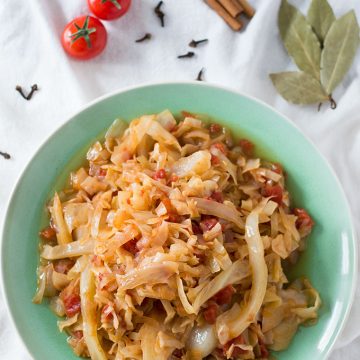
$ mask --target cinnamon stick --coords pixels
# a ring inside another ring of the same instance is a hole
[[[217,0],[233,18],[235,18],[239,16],[244,10],[240,4],[240,3],[235,0]]]
[[[241,21],[236,19],[232,17],[218,1],[214,0],[205,0],[205,1],[219,16],[223,18],[223,19],[234,31],[238,31],[242,28],[243,24]]]
[[[247,0],[237,0],[241,7],[242,7],[245,14],[248,18],[252,18],[254,16],[255,12],[254,8],[251,6]]]

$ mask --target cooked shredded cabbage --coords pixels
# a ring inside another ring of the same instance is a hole
[[[251,155],[241,140],[238,146],[227,130],[216,124],[209,125],[188,113],[179,123],[168,109],[157,115],[145,115],[133,120],[128,126],[118,118],[107,131],[104,142],[96,142],[87,152],[87,164],[71,174],[70,188],[55,194],[49,206],[51,231],[43,232],[38,273],[38,289],[32,301],[39,304],[45,296],[50,298],[50,307],[61,319],[58,323],[59,329],[69,334],[68,342],[77,355],[95,360],[270,359],[270,350],[279,351],[287,347],[301,324],[311,325],[316,322],[321,304],[320,296],[307,279],[301,278],[289,284],[282,265],[291,266],[305,248],[305,238],[311,231],[314,222],[304,209],[291,208],[282,167]]]

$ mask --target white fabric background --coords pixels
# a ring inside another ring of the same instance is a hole
[[[119,21],[105,23],[109,33],[108,45],[105,51],[99,58],[85,62],[77,62],[65,55],[60,45],[59,36],[65,24],[74,17],[88,13],[86,0],[1,0],[0,9],[0,150],[11,152],[12,158],[9,162],[0,158],[0,219],[4,218],[6,203],[17,178],[39,146],[75,111],[92,99],[117,89],[146,82],[168,80],[193,80],[201,68],[205,67],[205,78],[208,82],[225,85],[260,98],[291,118],[314,142],[333,167],[345,189],[353,212],[355,225],[358,233],[360,229],[360,196],[358,190],[360,179],[360,58],[359,53],[350,72],[343,83],[333,94],[338,103],[338,108],[333,112],[326,104],[318,114],[316,107],[300,107],[288,104],[277,95],[268,77],[268,73],[295,68],[287,56],[280,41],[276,23],[277,12],[280,0],[251,0],[258,12],[243,33],[234,33],[200,0],[165,0],[166,27],[162,29],[152,11],[158,0],[133,0],[131,11]],[[349,321],[330,358],[335,360],[344,358],[350,360],[358,359],[360,354],[360,291],[358,290]],[[10,323],[2,298],[0,304],[0,359],[30,359]],[[175,57],[190,50],[187,46],[190,39],[210,38],[209,44],[196,49],[196,58],[179,60]],[[358,0],[330,0],[338,17],[351,8],[356,8],[357,15],[360,20],[360,9]],[[30,102],[23,100],[14,90],[16,83],[27,87],[36,82],[41,89]],[[146,32],[151,32],[154,38],[148,43],[135,44],[134,41]],[[306,11],[309,0],[291,0]]]

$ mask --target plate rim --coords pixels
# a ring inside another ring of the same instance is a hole
[[[321,360],[326,360],[334,348],[336,342],[342,333],[349,318],[350,312],[354,303],[357,281],[359,275],[357,271],[359,258],[358,253],[358,244],[353,220],[354,218],[349,202],[343,187],[335,171],[325,156],[319,149],[308,135],[304,133],[300,127],[288,117],[275,108],[264,101],[254,96],[224,85],[198,81],[162,81],[158,82],[146,82],[121,88],[115,90],[100,96],[84,104],[67,116],[66,120],[56,128],[41,143],[27,162],[16,179],[8,197],[5,207],[5,211],[2,223],[0,243],[0,271],[1,275],[0,280],[0,284],[3,291],[3,298],[6,311],[15,330],[19,340],[22,344],[24,349],[30,357],[34,358],[33,353],[25,342],[21,334],[20,327],[15,321],[7,291],[4,270],[5,265],[4,254],[6,231],[9,221],[8,217],[14,201],[14,196],[29,167],[34,160],[59,131],[81,113],[91,107],[109,98],[128,92],[144,88],[168,85],[185,85],[211,88],[231,93],[244,98],[249,99],[275,113],[303,137],[320,157],[334,179],[344,200],[345,209],[349,217],[349,221],[351,238],[351,244],[354,249],[353,254],[349,254],[349,258],[352,259],[353,266],[350,272],[352,279],[349,300],[343,316],[339,322],[337,329],[330,335],[334,339],[330,339],[323,353]]]

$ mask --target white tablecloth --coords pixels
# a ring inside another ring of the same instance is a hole
[[[206,81],[227,86],[262,99],[289,117],[311,138],[333,167],[345,189],[353,212],[356,229],[360,231],[360,197],[358,189],[360,182],[360,53],[342,85],[335,91],[334,96],[338,102],[338,107],[334,112],[325,105],[319,113],[315,107],[300,107],[288,104],[277,95],[268,77],[268,73],[295,68],[287,57],[280,41],[276,23],[277,13],[280,0],[251,0],[258,12],[244,32],[234,33],[200,0],[165,0],[164,5],[166,28],[161,28],[152,10],[158,0],[134,0],[131,10],[122,20],[105,23],[109,33],[108,45],[104,53],[96,59],[86,62],[74,61],[64,54],[59,41],[60,34],[65,24],[74,17],[88,13],[86,0],[1,0],[0,12],[0,150],[11,153],[11,160],[0,159],[0,218],[3,219],[8,198],[18,176],[40,145],[51,134],[75,111],[92,99],[117,89],[146,82],[169,80],[193,80],[200,69],[204,66]],[[337,359],[358,360],[360,352],[360,293],[358,289],[349,321],[330,358]],[[2,298],[0,304],[0,359],[5,360],[29,359],[8,317]],[[209,43],[196,49],[196,58],[180,60],[175,57],[190,50],[187,45],[191,39],[200,39],[205,37],[210,39]],[[331,0],[337,15],[341,15],[350,8],[356,8],[358,19],[360,12],[358,0]],[[15,85],[19,84],[29,88],[32,83],[38,83],[40,90],[28,103],[15,92]],[[152,41],[135,45],[134,40],[142,36],[146,31],[153,34]],[[310,1],[292,0],[305,11]]]

